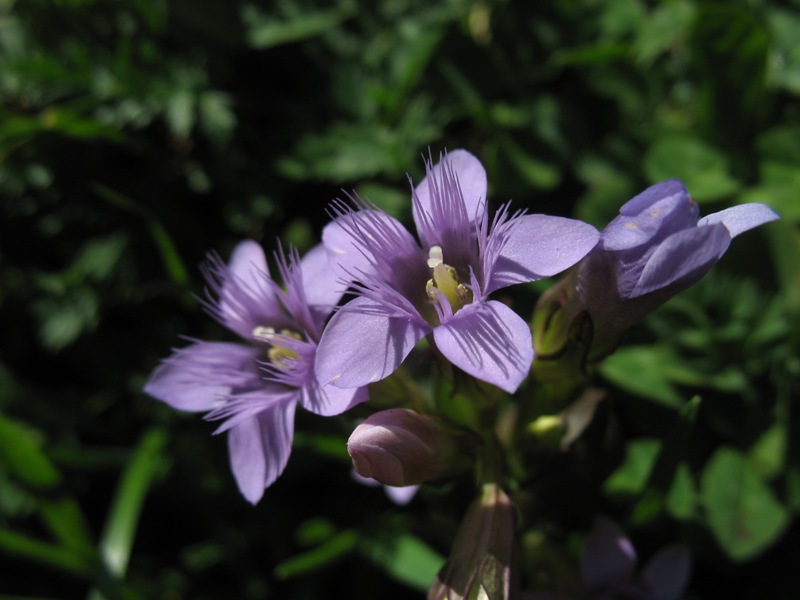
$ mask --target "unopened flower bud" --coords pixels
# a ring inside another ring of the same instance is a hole
[[[477,598],[487,598],[502,600],[518,597],[518,579],[513,568],[516,559],[514,531],[515,509],[505,492],[495,484],[489,483],[484,485],[478,498],[470,505],[457,533],[449,558],[439,573],[427,596],[427,600],[458,600]]]
[[[446,428],[434,417],[422,415],[409,409],[396,408],[375,413],[355,428],[348,441],[348,450],[355,469],[361,476],[373,478],[388,486],[406,486],[418,484],[454,473],[468,464],[467,459],[461,450],[458,436]]]

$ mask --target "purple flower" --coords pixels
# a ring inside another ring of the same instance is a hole
[[[691,558],[689,548],[682,544],[671,544],[663,547],[651,558],[641,572],[637,573],[638,556],[631,542],[620,527],[610,519],[601,516],[596,518],[586,541],[580,562],[581,580],[589,598],[597,600],[677,600],[681,597],[689,579],[691,568]],[[527,600],[571,600],[574,596],[552,591],[535,590],[522,595]]]
[[[236,246],[228,266],[217,255],[210,255],[203,270],[211,291],[203,302],[209,313],[248,343],[198,342],[177,350],[154,370],[145,387],[145,392],[179,410],[208,413],[206,419],[223,420],[216,433],[227,431],[231,466],[241,492],[253,505],[259,501],[265,488],[272,484],[285,468],[291,449],[296,404],[322,416],[337,414],[366,399],[366,389],[343,389],[319,384],[314,375],[315,353],[325,320],[342,295],[322,245],[315,247],[301,261],[295,251],[287,258],[281,250],[276,256],[284,289],[270,277],[262,248],[254,241],[245,241]]]
[[[624,598],[632,600],[679,600],[689,579],[691,560],[688,548],[680,544],[671,544],[660,549],[650,560],[640,574],[636,577],[637,557],[634,547],[618,525],[606,517],[597,517],[587,539],[581,559],[581,571],[584,584],[594,598]]]
[[[733,238],[743,232],[779,218],[768,206],[754,203],[735,206],[700,219],[698,206],[680,181],[673,179],[653,185],[623,205],[618,216],[604,229],[597,247],[584,259],[579,268],[576,289],[578,301],[591,313],[595,340],[616,342],[618,335],[676,294],[699,281],[724,254]]]
[[[533,357],[530,327],[509,306],[488,298],[495,290],[553,275],[576,263],[597,243],[598,231],[579,221],[544,215],[511,214],[505,204],[490,222],[486,201],[486,173],[477,158],[462,149],[447,154],[437,165],[426,162],[427,175],[413,191],[412,205],[419,243],[396,219],[357,200],[357,211],[340,202],[333,206],[338,218],[323,231],[323,241],[348,279],[355,280],[356,297],[333,316],[321,339],[317,357],[318,380],[346,388],[362,386],[392,374],[422,337],[431,334],[437,349],[453,364],[470,375],[513,393],[528,373]]]

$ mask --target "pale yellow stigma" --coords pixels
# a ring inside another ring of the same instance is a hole
[[[434,246],[429,249],[428,267],[432,269],[432,278],[426,283],[426,292],[429,298],[433,299],[437,297],[437,290],[446,297],[454,313],[471,301],[471,291],[459,281],[456,269],[444,263],[443,252],[441,246]]]
[[[278,344],[274,341],[278,336],[285,337],[290,337],[299,340],[303,340],[300,335],[288,329],[284,329],[277,333],[274,328],[259,326],[253,329],[252,335],[255,339],[270,345],[267,355],[271,363],[284,370],[288,369],[292,361],[300,358],[296,352],[285,346]]]

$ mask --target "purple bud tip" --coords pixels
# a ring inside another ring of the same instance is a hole
[[[348,440],[348,450],[357,473],[362,476],[373,478],[386,485],[395,486],[413,485],[448,474],[459,464],[456,438],[433,417],[425,416],[408,409],[389,409],[372,415],[355,429]]]

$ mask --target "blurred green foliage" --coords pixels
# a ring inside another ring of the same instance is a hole
[[[316,243],[330,200],[353,188],[401,219],[409,216],[407,173],[419,180],[423,154],[468,147],[487,165],[492,198],[537,212],[575,216],[602,227],[628,198],[658,179],[681,177],[706,213],[737,203],[763,201],[781,213],[782,220],[740,239],[711,276],[652,316],[604,366],[602,384],[610,390],[610,421],[625,450],[592,502],[565,496],[559,507],[545,507],[530,525],[565,540],[599,511],[625,522],[637,546],[651,549],[678,535],[695,549],[695,597],[791,597],[800,595],[794,571],[800,536],[795,517],[800,509],[800,318],[800,1],[608,0],[533,2],[518,0],[275,0],[0,0],[0,592],[1,598],[321,598],[334,590],[351,598],[420,596],[446,551],[469,495],[457,487],[425,490],[408,508],[392,507],[380,491],[351,482],[344,447],[346,425],[301,415],[296,449],[286,473],[255,510],[240,498],[226,466],[225,444],[203,423],[160,406],[139,391],[148,373],[182,336],[221,335],[192,299],[203,287],[196,265],[212,248],[224,255],[244,236],[273,246],[276,237],[305,249]],[[592,470],[577,444],[564,476]]]

